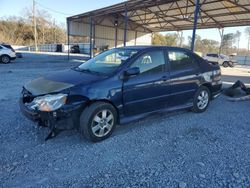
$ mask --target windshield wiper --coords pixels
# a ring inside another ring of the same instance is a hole
[[[76,71],[80,71],[82,70],[78,67],[73,67],[71,69]]]
[[[79,67],[76,67],[72,68],[73,70],[81,72],[85,72],[93,74],[99,74],[97,75],[101,74],[102,74],[102,73],[88,69],[82,69]]]

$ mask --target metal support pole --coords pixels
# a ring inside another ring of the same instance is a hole
[[[92,31],[93,27],[92,17],[90,17],[90,21],[89,25],[90,29],[89,39],[90,45],[90,50],[89,53],[91,59],[92,57],[92,37],[93,29]]]
[[[223,41],[224,33],[224,29],[223,27],[221,32],[219,28],[219,31],[221,39],[219,51],[219,54],[221,54]]]
[[[70,34],[69,27],[70,29],[69,24],[69,20],[67,20],[67,38],[68,52],[68,61],[70,58]]]
[[[118,30],[117,26],[115,26],[115,48],[117,48],[117,38]]]
[[[92,42],[93,47],[92,47],[94,50],[96,45],[95,44],[95,39],[96,35],[95,31],[96,27],[95,29],[95,25],[93,22],[93,44]],[[93,58],[95,56],[95,52],[93,49],[92,55],[93,53]]]
[[[124,46],[126,46],[127,36],[127,32],[128,20],[127,9],[127,5],[125,5],[125,18],[124,22],[125,20],[124,31]]]
[[[137,42],[137,31],[135,31],[135,46]]]
[[[38,51],[37,40],[37,29],[36,14],[36,2],[37,1],[33,0],[33,19],[34,31],[34,35],[35,49],[36,53]]]
[[[198,18],[200,7],[200,0],[196,0],[194,18],[193,32],[191,46],[191,50],[194,51],[195,40],[196,34],[197,24]]]

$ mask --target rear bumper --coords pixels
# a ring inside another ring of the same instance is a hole
[[[221,89],[219,92],[213,93],[212,98],[214,99],[220,96],[220,95],[222,91]]]
[[[221,84],[213,85],[212,88],[212,97],[213,99],[216,98],[221,94],[222,90],[222,84],[220,83]]]

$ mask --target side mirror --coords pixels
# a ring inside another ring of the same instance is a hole
[[[140,71],[139,67],[133,67],[128,69],[123,73],[127,76],[130,76],[137,75],[141,72]]]

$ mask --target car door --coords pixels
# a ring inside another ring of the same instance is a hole
[[[213,56],[214,58],[214,62],[215,62],[219,63],[220,59],[219,55],[218,54],[214,54]]]
[[[218,58],[217,54],[207,54],[206,56],[207,58],[206,59],[211,62],[218,62]]]
[[[169,78],[169,73],[166,69],[164,49],[158,50],[152,50],[144,53],[137,58],[129,67],[139,67],[140,71],[138,75],[130,77],[126,80],[124,80],[123,87],[123,99],[125,112],[124,112],[127,116],[154,111],[164,108],[170,93],[169,82],[168,84]]]
[[[210,61],[215,62],[219,63],[217,62],[219,62],[219,58],[218,54],[211,54],[212,60]]]
[[[176,105],[181,105],[192,102],[192,100],[196,91],[197,90],[200,78],[200,72],[197,60],[195,58],[192,54],[191,52],[180,49],[169,49],[167,53],[170,69],[170,76],[171,94],[171,98],[169,101],[169,107],[178,106]]]

